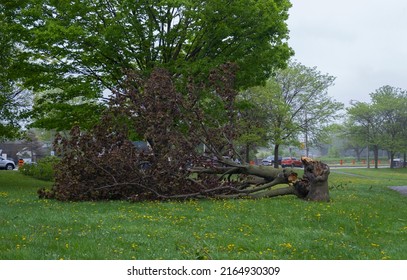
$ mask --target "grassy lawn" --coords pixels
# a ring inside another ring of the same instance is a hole
[[[65,203],[51,200],[39,200],[36,194],[37,189],[51,184],[26,177],[17,172],[0,171],[0,259],[97,259],[218,259],[317,259],[321,260],[328,259],[407,259],[407,197],[387,188],[386,186],[407,185],[407,170],[374,169],[342,169],[333,171],[330,177],[332,202],[328,203],[316,203],[306,202],[290,196],[257,200],[204,200],[200,201],[131,203],[118,201],[102,202]]]

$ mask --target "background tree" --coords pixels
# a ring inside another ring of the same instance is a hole
[[[387,85],[380,88],[371,94],[372,104],[375,107],[380,119],[379,127],[381,134],[381,147],[389,151],[390,157],[391,168],[393,168],[393,160],[396,152],[404,152],[406,149],[406,138],[407,110],[407,98],[406,91],[399,88],[392,87]]]
[[[318,149],[321,155],[327,155],[330,157],[338,157],[343,153],[346,148],[347,143],[344,137],[344,133],[345,129],[343,125],[337,123],[333,123],[325,127],[320,131],[312,144],[313,147]]]
[[[239,94],[237,97],[238,121],[238,128],[240,131],[240,135],[237,141],[243,148],[244,159],[246,163],[250,162],[250,152],[260,146],[267,146],[267,135],[269,128],[268,120],[270,112],[268,110],[267,103],[264,99],[268,96],[253,93],[251,89],[247,89]]]
[[[371,103],[358,102],[354,102],[348,110],[349,121],[353,124],[352,132],[355,138],[361,139],[365,139],[365,144],[369,147],[373,148],[375,168],[378,168],[378,153],[380,148],[387,149],[390,154],[390,161],[392,164],[395,152],[404,152],[406,148],[405,145],[405,138],[406,132],[405,128],[406,120],[406,93],[401,89],[389,86],[384,86],[370,94],[371,98]]]
[[[344,144],[344,148],[347,149],[353,150],[356,156],[356,161],[361,161],[361,157],[362,153],[366,148],[366,140],[367,138],[365,133],[365,129],[362,127],[355,125],[347,119],[346,119],[343,125],[340,126],[340,130],[339,135],[345,141]]]
[[[347,109],[349,120],[353,127],[352,132],[364,139],[366,145],[368,149],[367,153],[368,157],[367,159],[369,167],[369,148],[373,147],[375,167],[378,168],[378,153],[381,141],[381,137],[379,127],[380,123],[380,119],[376,113],[374,107],[370,104],[363,102],[353,102],[351,107]]]
[[[268,138],[270,142],[274,144],[275,167],[278,167],[278,163],[279,147],[284,144],[297,143],[300,135],[304,137],[307,144],[311,143],[311,138],[316,138],[319,132],[334,119],[338,116],[338,112],[344,105],[329,98],[327,91],[334,81],[334,77],[327,74],[322,74],[315,68],[309,68],[297,62],[291,62],[288,68],[277,71],[275,75],[268,80],[265,86],[252,88],[253,92],[263,96],[264,105],[268,111],[268,121],[269,129]]]
[[[44,0],[27,0],[16,3],[6,2],[4,8],[11,11],[16,30],[20,35],[26,61],[25,86],[40,92],[52,90],[45,98],[39,98],[34,116],[38,118],[44,113],[48,113],[47,102],[52,101],[55,119],[64,115],[86,124],[82,117],[100,112],[86,100],[94,100],[101,97],[104,91],[119,92],[124,90],[124,73],[130,69],[140,71],[147,75],[156,67],[162,67],[179,77],[200,77],[199,73],[208,74],[210,70],[228,61],[237,63],[239,67],[238,84],[243,87],[256,84],[266,79],[274,68],[283,67],[292,52],[286,42],[288,31],[286,21],[290,4],[288,0],[245,0],[233,1],[221,0],[191,1],[104,0],[66,1]],[[79,97],[82,104],[75,103]],[[41,126],[41,122],[35,124]]]

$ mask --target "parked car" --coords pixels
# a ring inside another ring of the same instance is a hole
[[[392,166],[396,168],[402,167],[404,166],[404,162],[403,160],[399,158],[397,158],[393,159],[393,161]]]
[[[3,157],[0,157],[0,169],[12,170],[15,169],[15,163],[11,160],[4,159]]]
[[[281,164],[281,165],[283,168],[288,167],[303,167],[303,165],[302,161],[297,159],[294,157],[286,157],[282,159]]]
[[[269,156],[265,158],[262,160],[262,165],[266,165],[267,166],[272,165],[274,157],[273,156]]]
[[[18,165],[18,161],[13,158],[9,157],[7,157],[7,160],[13,161],[15,165]]]
[[[262,161],[262,165],[264,165],[269,166],[274,164],[274,156],[269,156],[265,158]],[[279,165],[281,165],[281,163],[282,157],[279,157],[278,160]]]

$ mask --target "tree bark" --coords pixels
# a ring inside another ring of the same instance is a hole
[[[250,143],[246,143],[245,146],[245,159],[246,163],[249,163],[250,161]]]
[[[378,159],[379,149],[378,145],[374,145],[374,161],[375,169],[379,168],[378,167]]]
[[[303,197],[307,200],[314,201],[324,201],[328,202],[330,200],[329,191],[328,181],[328,177],[330,173],[330,169],[328,165],[319,161],[315,161],[310,158],[304,157],[301,159],[304,165],[304,174],[302,180],[297,183],[296,187],[297,191],[302,193],[306,197]],[[305,190],[309,190],[307,194]]]
[[[394,158],[395,152],[391,151],[390,152],[390,168],[393,169],[395,168]]]
[[[278,157],[279,153],[279,144],[276,144],[274,148],[274,168],[278,168],[279,166],[279,159],[278,161],[279,155]]]

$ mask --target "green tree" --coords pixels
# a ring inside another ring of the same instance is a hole
[[[399,88],[392,87],[387,85],[380,88],[371,94],[372,102],[375,107],[380,119],[379,127],[381,136],[381,146],[385,149],[389,151],[390,157],[391,167],[393,167],[393,160],[396,152],[402,152],[406,151],[406,138],[407,110],[407,98],[406,91]]]
[[[352,132],[357,139],[365,139],[365,143],[368,148],[372,146],[374,154],[375,168],[378,168],[378,152],[380,147],[389,151],[391,163],[396,152],[404,152],[406,149],[405,139],[406,135],[407,113],[406,109],[407,103],[407,96],[404,90],[387,85],[380,88],[370,94],[371,98],[371,103],[359,102],[354,102],[348,110],[348,115],[349,121],[352,125]]]
[[[366,149],[367,142],[366,141],[366,135],[364,132],[364,128],[356,125],[349,120],[347,120],[349,119],[345,120],[344,124],[340,126],[339,137],[344,140],[345,149],[350,149],[354,151],[356,156],[357,161],[360,161],[362,152]]]
[[[352,106],[347,109],[347,113],[349,117],[349,124],[352,126],[351,133],[356,134],[356,138],[360,139],[364,142],[368,149],[367,151],[368,159],[367,157],[368,166],[369,168],[369,150],[371,146],[373,148],[375,165],[377,169],[378,163],[378,153],[381,141],[381,137],[379,128],[380,122],[379,115],[375,112],[375,108],[371,104],[364,102],[352,102]]]
[[[288,31],[286,21],[291,3],[287,0],[242,0],[238,1],[220,0],[193,1],[181,0],[152,1],[148,0],[32,0],[18,1],[18,4],[6,1],[5,8],[11,10],[16,28],[22,37],[20,42],[24,47],[24,56],[30,59],[26,68],[33,70],[26,74],[25,86],[31,87],[37,91],[58,90],[44,100],[51,99],[53,104],[63,104],[58,117],[69,112],[67,104],[76,98],[81,97],[80,114],[74,115],[72,119],[82,120],[83,115],[92,115],[95,108],[85,100],[95,100],[106,90],[120,94],[125,91],[124,76],[129,69],[143,71],[147,74],[155,67],[164,67],[180,78],[204,76],[211,70],[226,62],[235,62],[239,65],[238,81],[242,87],[257,84],[266,79],[274,68],[283,67],[292,53],[286,42]],[[48,107],[39,101],[37,108],[36,117],[48,111]]]
[[[253,93],[251,89],[247,89],[239,94],[237,98],[238,100],[237,104],[238,112],[238,127],[240,130],[240,134],[237,141],[242,147],[245,162],[250,162],[250,152],[254,149],[260,146],[265,146],[267,143],[268,119],[268,114],[267,109],[264,105],[266,104],[264,95],[257,94]]]
[[[253,91],[263,96],[263,105],[268,112],[268,141],[274,144],[275,167],[278,167],[278,161],[279,147],[284,144],[300,143],[298,140],[301,135],[305,140],[307,149],[312,139],[316,139],[325,126],[338,116],[338,113],[344,105],[329,98],[327,90],[334,83],[334,77],[327,74],[322,74],[315,68],[309,68],[297,62],[291,62],[288,68],[277,71],[275,75],[268,80],[265,86],[253,88]]]
[[[0,140],[16,138],[20,136],[20,114],[28,104],[27,96],[26,92],[20,86],[18,75],[19,71],[17,58],[21,50],[16,43],[18,39],[13,32],[12,27],[8,19],[7,13],[0,3],[0,62]]]

